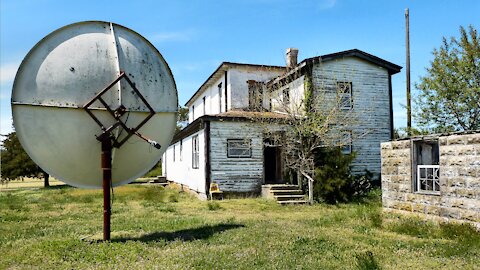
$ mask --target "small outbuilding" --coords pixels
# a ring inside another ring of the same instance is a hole
[[[384,210],[393,210],[423,214],[429,216],[435,216],[450,220],[466,221],[480,227],[480,131],[474,131],[460,133],[431,135],[381,143],[382,175],[382,202]]]

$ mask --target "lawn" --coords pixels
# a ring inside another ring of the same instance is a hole
[[[435,224],[411,217],[407,217],[381,212],[379,192],[374,192],[366,202],[333,206],[324,204],[292,206],[280,206],[273,202],[261,199],[233,199],[211,202],[199,201],[185,193],[150,185],[130,185],[114,189],[112,225],[112,241],[107,243],[100,241],[102,229],[102,196],[100,190],[85,190],[66,187],[55,187],[47,189],[30,189],[4,190],[0,192],[0,269],[182,269],[460,269],[479,269],[480,247],[480,234],[468,225]]]

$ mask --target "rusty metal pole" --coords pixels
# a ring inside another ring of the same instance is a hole
[[[103,237],[103,241],[110,241],[110,234],[111,204],[111,196],[110,192],[112,177],[112,167],[111,160],[112,146],[112,142],[109,136],[105,136],[105,138],[101,142],[101,148],[102,152],[101,157],[101,165],[103,172],[103,181],[102,185],[103,189],[104,205],[104,211],[103,218],[104,216]]]

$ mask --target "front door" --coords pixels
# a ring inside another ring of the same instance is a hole
[[[272,146],[268,144],[268,141],[266,141],[264,149],[264,184],[281,184],[285,182],[282,176],[281,147],[277,146]]]

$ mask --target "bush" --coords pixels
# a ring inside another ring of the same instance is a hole
[[[331,149],[323,149],[315,154],[315,171],[314,196],[317,201],[323,201],[332,204],[340,202],[347,202],[367,195],[372,188],[372,173],[366,170],[363,175],[352,175],[351,170],[351,164],[355,157],[355,153],[348,155],[344,155],[339,148],[333,148]]]

